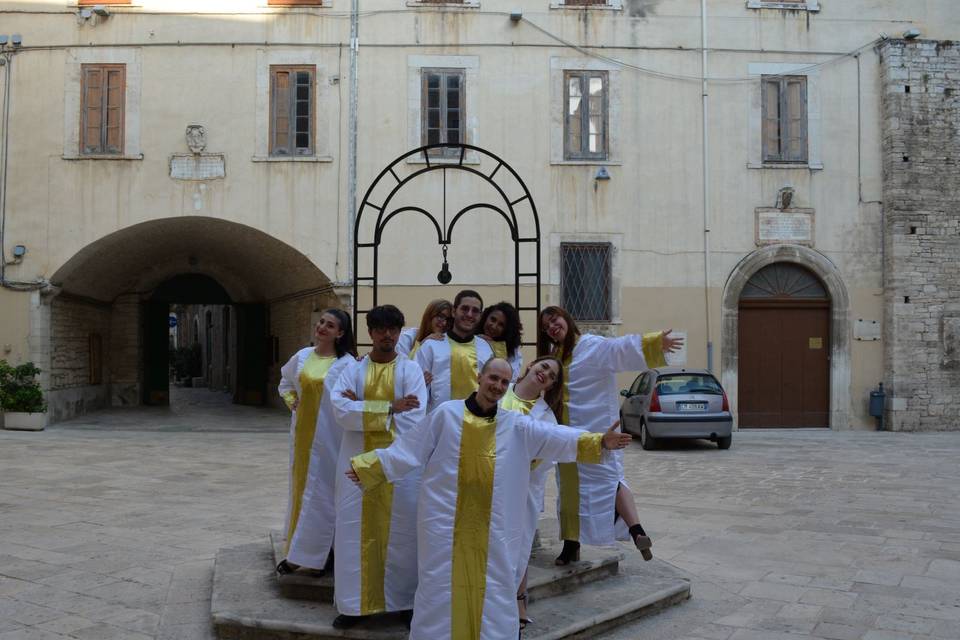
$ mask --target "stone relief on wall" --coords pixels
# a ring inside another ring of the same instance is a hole
[[[176,153],[171,156],[170,163],[170,178],[177,180],[202,181],[225,178],[225,159],[223,153],[204,153],[207,146],[207,133],[205,127],[199,124],[188,124],[185,131],[185,140],[190,153]],[[202,197],[202,192],[198,195]]]

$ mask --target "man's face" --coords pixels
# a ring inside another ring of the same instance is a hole
[[[369,334],[375,351],[386,354],[393,352],[395,348],[401,329],[398,327],[391,327],[387,328],[375,328],[369,329]]]
[[[454,311],[453,316],[455,332],[463,337],[472,334],[482,312],[482,304],[480,300],[474,297],[463,297]]]
[[[483,372],[478,376],[478,397],[487,403],[492,404],[498,402],[507,390],[512,374],[512,370],[509,364],[504,360],[498,359],[489,364]]]

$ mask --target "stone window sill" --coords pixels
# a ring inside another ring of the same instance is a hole
[[[587,159],[572,159],[568,160],[551,160],[550,164],[554,166],[622,166],[623,162],[619,160]]]
[[[747,169],[754,169],[795,170],[821,171],[825,168],[823,164],[793,163],[747,163]]]
[[[804,3],[788,2],[779,2],[775,0],[747,0],[747,8],[752,9],[775,9],[805,11],[818,12],[820,9],[819,0],[808,0]]]
[[[440,165],[455,166],[461,164],[459,157],[446,157],[430,156],[429,161],[429,165]],[[476,152],[467,150],[462,163],[464,165],[480,165],[480,159]],[[406,162],[409,164],[419,164],[424,165],[428,164],[421,153],[420,155],[409,157]]]
[[[266,9],[287,12],[303,13],[312,10],[332,7],[332,0],[320,0],[312,5],[282,5],[278,4],[272,5],[262,0],[257,5],[257,9]]]
[[[144,155],[142,154],[125,155],[117,154],[87,154],[81,155],[77,154],[65,155],[61,156],[63,160],[91,160],[102,161],[106,160],[119,161],[139,161],[144,159]]]
[[[607,3],[602,5],[586,5],[566,4],[563,2],[554,1],[550,3],[550,9],[555,10],[584,10],[619,11],[623,9],[622,0],[611,0]]]
[[[417,0],[407,0],[406,7],[427,8],[451,10],[474,9],[480,9],[480,4],[479,0],[466,0],[463,2],[451,3],[447,3],[439,1],[434,2]]]
[[[290,162],[313,163],[328,163],[333,162],[333,156],[299,156],[285,157],[263,156],[251,156],[251,162],[265,162],[269,163],[274,162]]]

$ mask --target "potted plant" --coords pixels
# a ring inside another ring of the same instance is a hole
[[[4,413],[4,428],[10,430],[43,430],[46,425],[46,405],[40,385],[36,377],[41,371],[31,362],[12,368],[6,361],[0,361],[0,406]]]

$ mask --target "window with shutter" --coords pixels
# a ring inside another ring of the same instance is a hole
[[[421,128],[423,145],[446,143],[464,143],[465,107],[465,71],[461,69],[428,69],[421,69],[422,96],[421,109],[422,124]],[[432,150],[431,155],[459,155],[456,149],[441,149]]]
[[[612,243],[561,243],[561,293],[562,305],[575,319],[590,322],[608,322],[612,319],[611,303],[612,281]]]
[[[586,159],[606,159],[608,154],[607,134],[608,122],[608,74],[604,71],[566,71],[564,75],[565,96],[564,109],[564,160]]]
[[[808,158],[807,111],[807,76],[762,76],[762,117],[763,121],[762,134],[763,162],[806,163]]]
[[[125,64],[84,64],[81,68],[81,155],[122,155],[124,138],[125,76]]]
[[[270,147],[270,155],[277,157],[310,156],[314,154],[315,84],[315,66],[271,66]]]

